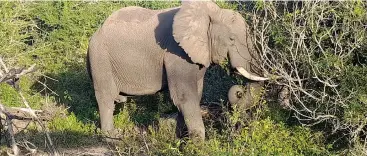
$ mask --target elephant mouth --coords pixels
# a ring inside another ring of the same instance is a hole
[[[261,77],[254,75],[250,73],[242,67],[236,67],[236,69],[240,74],[248,79],[255,81],[264,81],[269,80],[269,78]]]

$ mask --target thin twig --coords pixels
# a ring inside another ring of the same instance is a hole
[[[0,63],[4,69],[7,74],[9,71],[4,62],[3,61],[2,57],[0,57]]]
[[[19,95],[21,96],[23,102],[29,111],[29,112],[36,120],[40,125],[45,132],[46,134],[47,139],[53,153],[53,155],[59,155],[54,146],[51,138],[49,134],[48,130],[44,125],[39,119],[35,113],[31,108],[29,105],[29,104],[21,91],[19,91]]]

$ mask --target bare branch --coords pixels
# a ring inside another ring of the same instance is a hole
[[[9,71],[4,62],[3,61],[3,60],[0,56],[0,63],[3,68],[4,69],[7,74]]]
[[[324,122],[328,122],[332,123],[335,129],[344,128],[352,125],[346,123],[340,124],[340,108],[348,107],[349,100],[353,98],[357,95],[356,91],[352,88],[347,92],[341,90],[340,80],[345,71],[345,63],[357,49],[365,44],[366,40],[366,36],[364,31],[353,30],[353,26],[357,26],[363,28],[363,22],[359,21],[359,23],[348,20],[343,23],[338,23],[341,17],[336,15],[335,8],[353,8],[354,3],[342,2],[337,2],[332,5],[328,3],[320,1],[314,2],[293,2],[289,5],[281,2],[265,2],[265,0],[259,8],[255,7],[252,13],[252,18],[253,36],[256,51],[260,57],[260,67],[264,72],[265,76],[278,75],[268,83],[286,87],[287,91],[286,97],[284,92],[279,92],[285,101],[287,107],[295,112],[295,117],[304,125],[312,126]],[[347,26],[346,30],[343,26]]]
[[[5,115],[5,120],[7,124],[7,128],[9,136],[10,136],[12,149],[13,150],[13,154],[17,156],[18,155],[20,154],[20,150],[19,147],[18,147],[14,137],[14,133],[11,119],[11,114],[7,112],[7,111],[4,106],[0,103],[0,115]],[[7,153],[10,155],[12,154]]]
[[[18,92],[26,108],[18,108],[18,110],[23,110],[21,111],[28,113],[35,120],[36,120],[45,132],[46,133],[47,141],[51,150],[53,155],[59,155],[54,146],[51,138],[49,134],[48,130],[41,121],[36,114],[36,111],[31,108],[28,102],[20,89]],[[8,69],[3,61],[1,57],[0,58],[0,63],[4,69],[6,71],[5,72],[0,79],[0,83],[5,82],[13,81],[20,78],[22,76],[35,71],[35,64],[31,65],[29,68],[25,69],[12,69],[8,70]],[[17,152],[18,147],[15,147],[15,140],[13,136],[12,142],[14,151],[14,153],[18,152],[17,154],[19,153],[19,149]],[[11,126],[8,128],[10,136],[11,135],[13,135],[12,127]],[[6,108],[2,105],[1,109],[4,109],[3,114]]]
[[[35,64],[33,64],[33,65],[29,67],[30,68],[23,70],[25,69],[12,69],[9,71],[8,69],[6,72],[1,78],[0,76],[0,83],[10,81],[14,79],[18,79],[22,76],[29,73],[33,72],[37,69],[35,69]],[[5,64],[4,67],[5,68],[6,68]]]

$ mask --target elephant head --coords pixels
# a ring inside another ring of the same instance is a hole
[[[195,2],[189,1],[183,1],[180,10],[175,14],[173,25],[173,34],[174,38],[190,57],[193,62],[208,67],[211,63],[219,64],[225,61],[229,58],[229,62],[232,68],[235,68],[242,75],[250,80],[259,81],[269,80],[268,79],[254,74],[252,69],[256,64],[253,55],[254,48],[249,33],[249,27],[246,23],[242,15],[232,10],[219,8],[214,2],[208,1]]]

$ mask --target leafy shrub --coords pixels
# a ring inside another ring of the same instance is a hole
[[[317,133],[312,133],[309,128],[297,127],[290,128],[281,123],[274,123],[271,119],[268,118],[252,122],[251,122],[249,126],[243,129],[239,132],[233,132],[230,136],[214,134],[211,134],[208,141],[204,144],[200,146],[189,144],[185,150],[185,154],[194,155],[280,155],[284,154],[291,155],[324,155],[328,153],[322,142],[323,139],[321,134]]]
[[[330,125],[325,132],[330,133],[340,132],[345,130],[349,131],[350,141],[355,140],[361,136],[362,128],[366,126],[366,100],[367,92],[366,78],[367,66],[366,57],[367,33],[366,29],[367,17],[367,4],[361,1],[354,1],[332,2],[321,1],[317,2],[256,2],[253,6],[253,14],[249,13],[248,16],[253,25],[254,36],[261,59],[262,67],[266,73],[264,74],[282,76],[282,79],[277,79],[270,83],[286,87],[290,93],[289,99],[291,101],[288,108],[292,110],[300,123],[316,128],[325,124]],[[270,85],[269,89],[274,87],[274,85]]]

